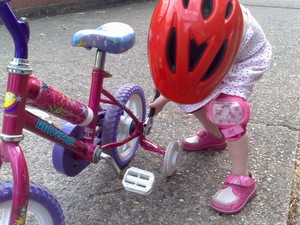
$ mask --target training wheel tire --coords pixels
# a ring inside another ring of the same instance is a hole
[[[52,162],[54,167],[58,172],[68,176],[73,177],[77,175],[87,167],[87,166],[91,163],[84,160],[77,158],[74,153],[73,153],[69,150],[57,144],[53,144],[52,158]],[[70,123],[66,123],[61,129],[61,130],[70,135],[74,137],[74,138],[83,139],[83,127],[77,126],[74,125]]]
[[[179,153],[179,146],[177,142],[171,141],[166,149],[166,150],[164,158],[163,167],[163,173],[167,176],[172,176],[176,169],[178,163]]]

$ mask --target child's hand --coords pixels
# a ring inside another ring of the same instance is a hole
[[[159,97],[149,104],[150,109],[151,108],[155,108],[155,115],[157,115],[164,107],[169,101],[169,100],[164,97],[161,94]]]

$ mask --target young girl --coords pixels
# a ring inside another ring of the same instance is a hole
[[[180,145],[187,151],[200,151],[206,149],[212,149],[219,150],[228,148],[232,166],[231,173],[226,179],[222,187],[211,199],[212,208],[223,213],[232,214],[240,212],[245,206],[256,194],[256,182],[248,168],[248,156],[249,140],[246,128],[250,115],[250,108],[247,100],[251,93],[254,84],[259,80],[270,64],[272,51],[263,31],[260,26],[247,9],[239,4],[237,0],[160,0],[153,14],[149,34],[149,61],[153,80],[156,87],[162,94],[148,106],[155,108],[156,114],[160,112],[168,101],[178,102],[180,107],[185,113],[193,113],[202,125],[203,129],[193,137],[185,138]]]

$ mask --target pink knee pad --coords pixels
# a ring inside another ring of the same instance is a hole
[[[215,99],[208,103],[206,107],[206,113],[207,119],[218,126],[226,139],[227,140],[237,140],[241,137],[246,133],[246,127],[250,117],[250,106],[248,102],[244,99],[240,97],[221,94]]]

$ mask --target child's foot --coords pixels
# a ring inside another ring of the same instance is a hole
[[[192,137],[186,138],[181,142],[181,146],[186,150],[189,151],[197,151],[209,149],[218,150],[222,150],[226,148],[227,147],[226,142],[224,137],[218,138],[216,138],[213,134],[206,132],[203,128],[197,135]]]
[[[248,176],[229,175],[226,179],[222,189],[217,192],[212,198],[211,203],[211,207],[217,211],[222,213],[229,214],[234,214],[240,212],[253,197],[255,197],[257,190],[256,181],[253,179],[251,174]]]

